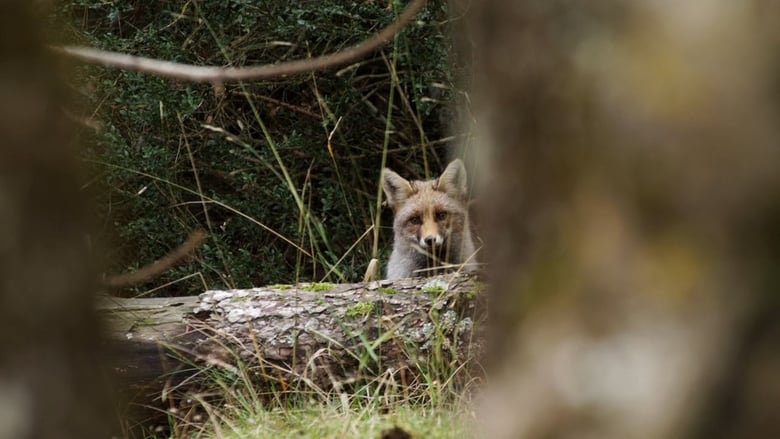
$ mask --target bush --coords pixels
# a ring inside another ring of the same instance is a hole
[[[436,173],[447,162],[451,124],[448,117],[456,94],[445,3],[433,2],[394,40],[370,56],[348,67],[270,80],[225,85],[224,89],[93,66],[78,66],[72,83],[82,99],[79,113],[98,122],[100,129],[83,128],[84,157],[93,175],[87,187],[97,195],[99,218],[104,226],[98,239],[114,244],[105,270],[117,274],[152,262],[176,247],[192,229],[207,228],[211,235],[195,258],[131,292],[137,294],[173,282],[153,294],[174,295],[196,294],[206,288],[238,287],[305,280],[340,282],[359,280],[371,257],[386,259],[391,236],[389,211],[377,215],[378,180],[385,153],[388,165],[407,176],[421,178]],[[79,0],[59,4],[51,18],[59,40],[138,55],[201,65],[256,65],[326,54],[356,44],[393,21],[404,5],[384,2],[347,2],[326,0],[303,2],[230,0],[222,2],[131,2]],[[379,225],[378,242],[368,230]]]

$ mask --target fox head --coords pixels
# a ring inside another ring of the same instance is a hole
[[[466,173],[462,160],[456,159],[449,164],[441,175],[436,179],[425,181],[408,181],[386,167],[383,171],[383,188],[389,206],[393,209],[394,217],[395,246],[407,246],[429,257],[446,262],[458,263],[463,261],[463,246],[466,239],[470,242],[468,218]]]

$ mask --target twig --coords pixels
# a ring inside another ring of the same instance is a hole
[[[398,20],[371,37],[356,45],[341,51],[317,57],[280,63],[248,67],[230,68],[184,64],[84,47],[70,46],[51,46],[52,50],[85,62],[95,64],[156,75],[176,79],[195,82],[211,82],[217,84],[233,81],[266,79],[301,73],[318,71],[346,64],[368,54],[388,41],[407,24],[425,4],[427,0],[413,0],[400,16]]]
[[[320,121],[322,120],[322,116],[318,114],[298,106],[293,105],[270,97],[253,93],[239,92],[234,93],[240,95],[247,97],[252,97],[262,101],[268,102],[278,106],[307,116]]]
[[[207,235],[203,230],[195,230],[190,234],[188,238],[184,243],[161,259],[132,272],[108,277],[102,282],[107,286],[117,288],[136,285],[150,280],[172,267],[197,248],[205,239]]]

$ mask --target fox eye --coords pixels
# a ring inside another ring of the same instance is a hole
[[[409,223],[410,223],[414,225],[420,225],[422,224],[422,220],[420,216],[414,216],[409,219]]]
[[[449,214],[445,211],[439,211],[435,213],[435,217],[436,221],[442,221],[446,219],[448,215]]]

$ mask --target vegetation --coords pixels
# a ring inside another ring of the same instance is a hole
[[[75,66],[73,84],[79,107],[72,114],[83,122],[84,159],[92,173],[85,188],[95,194],[101,228],[95,241],[111,243],[105,269],[109,273],[126,272],[152,262],[180,244],[192,229],[205,228],[211,234],[194,259],[166,273],[163,278],[120,294],[191,295],[208,288],[234,288],[304,281],[359,281],[372,256],[384,260],[389,249],[390,215],[379,207],[379,170],[386,164],[412,177],[424,178],[439,171],[454,140],[452,103],[457,99],[445,2],[429,4],[398,37],[367,58],[344,68],[271,80],[223,85],[193,84],[95,66]],[[356,44],[394,20],[404,4],[392,2],[296,2],[231,0],[224,2],[157,2],[151,3],[77,0],[59,3],[51,18],[58,41],[185,63],[228,66],[259,65],[329,53]]]
[[[422,409],[410,406],[402,406],[395,408],[393,412],[384,414],[375,407],[345,410],[337,403],[330,405],[322,405],[315,408],[276,410],[263,410],[251,417],[240,419],[226,427],[223,436],[227,438],[269,438],[290,437],[318,439],[323,438],[378,438],[383,431],[402,425],[405,431],[412,432],[419,437],[434,439],[441,438],[460,438],[468,436],[467,423],[469,414],[453,410]]]
[[[360,281],[371,258],[385,259],[389,251],[391,214],[380,207],[379,172],[387,165],[412,178],[426,178],[439,172],[460,135],[454,132],[454,103],[463,95],[456,90],[446,2],[432,2],[393,40],[360,62],[334,70],[263,81],[214,85],[179,82],[148,75],[94,66],[74,65],[71,82],[76,100],[70,115],[81,123],[80,140],[90,176],[84,187],[95,196],[99,231],[94,240],[110,250],[104,268],[107,273],[124,273],[153,262],[177,246],[193,229],[206,229],[210,236],[195,256],[152,282],[115,293],[126,295],[193,295],[206,289],[237,288],[271,284],[280,291],[300,282],[310,282],[312,292],[329,290],[334,282]],[[259,65],[331,53],[358,43],[395,20],[405,2],[311,2],[256,1],[132,2],[74,0],[58,3],[50,17],[51,40],[196,65],[234,66]],[[443,339],[428,347],[406,346],[411,366],[420,355],[430,356],[429,366],[414,371],[415,380],[392,374],[379,378],[355,377],[354,382],[326,392],[315,388],[258,390],[252,382],[255,366],[245,365],[232,372],[208,368],[202,371],[210,389],[220,388],[219,397],[188,396],[202,413],[171,412],[165,432],[148,431],[147,437],[373,437],[397,424],[421,437],[462,437],[467,433],[469,373],[450,360],[450,340]],[[362,366],[375,369],[376,340],[362,339],[363,352],[353,352]],[[373,303],[358,303],[347,312],[354,319],[372,311]]]

